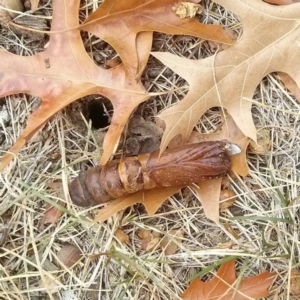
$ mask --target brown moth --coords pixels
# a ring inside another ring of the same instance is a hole
[[[70,195],[73,203],[79,206],[92,206],[107,202],[116,198],[145,189],[151,189],[157,187],[163,187],[188,185],[203,180],[221,177],[226,175],[231,165],[227,150],[230,144],[225,141],[209,141],[180,146],[176,148],[166,150],[159,157],[159,152],[147,153],[132,157],[126,157],[119,160],[114,160],[109,162],[105,165],[96,167],[80,173],[69,185]]]

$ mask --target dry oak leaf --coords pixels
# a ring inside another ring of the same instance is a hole
[[[166,199],[176,193],[182,186],[177,187],[159,188],[148,190],[146,190],[132,194],[110,201],[105,207],[100,209],[97,215],[94,219],[94,222],[103,222],[105,221],[116,213],[134,204],[138,203],[142,203],[145,207],[146,210],[149,215],[154,215],[158,209]]]
[[[236,279],[235,268],[235,262],[233,261],[222,264],[222,265],[213,279],[207,282],[204,282],[199,279],[193,280],[188,288],[181,296],[183,300],[238,300],[259,299],[269,295],[268,289],[273,282],[275,273],[271,273],[267,271],[256,276],[243,279],[240,281]]]
[[[23,12],[24,10],[23,0],[0,0],[0,9],[1,23],[4,23],[4,26],[6,26],[5,21],[6,21],[5,14],[7,14],[12,18],[14,18],[18,16],[20,14],[17,12]]]
[[[108,160],[132,111],[142,102],[149,98],[141,83],[137,83],[128,73],[122,64],[114,68],[107,70],[97,67],[86,52],[78,29],[51,35],[49,46],[45,51],[30,57],[23,57],[15,55],[4,50],[0,50],[0,97],[23,92],[42,98],[42,105],[30,115],[26,127],[19,138],[6,155],[4,155],[0,164],[1,171],[20,150],[29,139],[57,112],[70,103],[84,96],[92,94],[100,94],[110,99],[114,107],[114,113],[110,127],[104,141],[103,161]],[[53,0],[53,16],[51,30],[62,30],[78,26],[78,20],[79,0],[70,1],[64,0]]]
[[[182,101],[167,109],[159,116],[167,125],[162,139],[161,152],[165,150],[170,141],[180,133],[186,141],[200,117],[211,107],[221,106],[228,111],[244,135],[256,141],[256,131],[251,112],[252,98],[256,88],[264,76],[275,71],[282,71],[288,73],[300,87],[300,77],[299,68],[300,54],[299,50],[300,28],[299,24],[300,16],[300,3],[286,6],[274,6],[259,0],[246,1],[242,0],[216,0],[216,2],[239,16],[243,27],[243,34],[238,43],[210,57],[196,61],[166,53],[157,52],[152,54],[168,67],[185,79],[190,85],[189,92]]]
[[[117,52],[133,77],[139,78],[147,62],[152,44],[152,31],[155,31],[170,34],[189,35],[220,42],[228,44],[232,44],[232,40],[226,35],[220,25],[210,25],[202,24],[195,18],[180,19],[172,9],[180,1],[172,0],[130,0],[124,1],[106,0],[93,14],[89,16],[81,26],[81,29],[86,30],[96,35],[110,44]],[[191,0],[190,3],[198,3],[200,0]]]
[[[205,181],[201,181],[196,184],[192,187],[195,192],[196,192],[197,196],[197,197],[201,203],[206,217],[211,220],[215,222],[219,222],[219,202],[220,194],[221,190],[222,178],[216,178],[214,179],[207,180]]]
[[[94,222],[103,222],[118,212],[134,204],[141,203],[144,205],[147,212],[150,216],[155,214],[158,209],[166,199],[185,186],[174,186],[176,187],[156,188],[150,190],[146,190],[132,194],[110,201],[105,207],[100,209],[97,215],[94,219]],[[219,200],[221,188],[222,178],[218,178],[199,182],[195,186],[191,186],[196,192],[205,212],[206,217],[216,222],[219,220]]]

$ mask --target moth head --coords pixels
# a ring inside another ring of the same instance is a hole
[[[225,151],[228,156],[231,156],[241,153],[241,148],[237,145],[233,143],[227,142],[225,145]]]

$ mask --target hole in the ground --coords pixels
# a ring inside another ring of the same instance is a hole
[[[110,119],[108,113],[108,112],[112,107],[111,108],[111,103],[103,100],[104,99],[94,99],[90,101],[89,101],[87,106],[88,112],[88,119],[91,120],[93,128],[98,129],[107,127],[110,123]]]

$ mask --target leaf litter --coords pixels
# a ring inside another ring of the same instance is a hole
[[[263,259],[257,259],[257,253],[261,254],[262,248],[261,239],[262,231],[267,242],[276,243],[277,239],[282,238],[290,247],[293,239],[288,233],[290,229],[283,223],[264,222],[260,223],[255,223],[246,219],[241,222],[230,220],[230,224],[239,234],[239,240],[228,238],[226,230],[211,223],[204,216],[199,203],[184,190],[175,197],[169,197],[169,201],[159,210],[155,218],[149,217],[143,213],[139,206],[128,210],[111,218],[109,222],[88,228],[78,219],[77,227],[66,232],[63,224],[71,224],[75,219],[63,217],[64,223],[58,225],[56,236],[65,239],[58,231],[67,234],[68,239],[73,239],[80,243],[86,253],[93,253],[95,248],[101,251],[106,251],[112,244],[111,237],[120,223],[139,225],[146,223],[160,225],[166,229],[172,224],[178,224],[186,231],[185,236],[189,236],[189,241],[183,240],[183,249],[173,256],[176,262],[168,267],[163,263],[164,284],[173,291],[162,289],[157,292],[160,296],[169,298],[182,293],[186,286],[188,274],[184,276],[180,271],[185,270],[192,273],[202,264],[209,265],[214,261],[223,256],[225,252],[216,249],[220,234],[225,236],[225,240],[233,241],[233,251],[246,250],[247,255],[254,255],[253,261],[256,265],[257,273],[261,272],[268,266],[274,267],[278,270],[286,270],[288,263],[288,258],[282,256],[280,260],[274,260],[267,255],[273,251],[269,248]],[[254,214],[261,217],[281,216],[285,209],[279,205],[272,206],[279,200],[274,188],[283,193],[287,188],[290,194],[285,197],[290,200],[295,199],[297,192],[297,178],[290,167],[297,164],[296,148],[297,136],[297,119],[284,112],[289,109],[294,111],[296,106],[291,97],[281,86],[276,76],[270,75],[264,79],[255,95],[257,101],[262,100],[265,106],[254,107],[253,112],[255,123],[258,128],[267,127],[271,128],[272,150],[280,155],[271,156],[267,153],[267,158],[270,158],[274,167],[275,182],[270,180],[268,169],[272,166],[265,162],[262,156],[251,154],[247,159],[250,164],[250,176],[245,179],[245,183],[238,181],[231,184],[238,195],[238,201],[231,213],[246,215]],[[52,140],[56,148],[49,148],[48,153],[57,151],[59,145],[65,145],[68,153],[68,161],[72,161],[72,157],[76,157],[78,165],[78,157],[74,155],[73,150],[80,146],[85,157],[93,161],[93,154],[89,150],[94,146],[91,141],[87,141],[69,126],[66,116],[60,114],[43,129],[53,133]],[[28,215],[32,215],[36,221],[41,220],[44,210],[39,209],[39,200],[30,195],[31,191],[26,191],[27,197],[22,199],[18,198],[17,211],[25,208],[24,214],[15,215],[12,221],[16,229],[28,228],[28,222],[21,226],[15,220],[23,221]],[[91,270],[103,269],[104,274],[110,274],[106,281],[100,283],[102,289],[129,275],[120,266],[110,261],[108,265],[106,259],[98,259]],[[43,190],[43,179],[40,183],[37,179],[52,176],[57,179],[61,177],[61,172],[56,169],[54,173],[48,172],[51,168],[45,168],[44,174],[39,168],[37,172],[19,169],[13,173],[23,175],[19,178],[30,178],[30,174],[34,175],[36,179],[32,186],[34,190]],[[136,257],[138,262],[153,272],[161,271],[161,264],[152,264],[150,258],[160,258],[160,252],[139,257],[139,252],[134,248],[123,250],[125,255]],[[18,181],[12,180],[10,184],[5,177],[2,182],[14,195],[6,197],[4,204],[14,200],[24,188]],[[71,288],[77,293],[89,293],[85,288],[76,288],[76,279],[87,282],[88,270],[83,269],[79,275],[74,273],[74,284]],[[215,112],[206,114],[196,126],[204,128],[205,133],[212,125]],[[26,164],[34,148],[39,149],[40,145],[38,136],[24,149],[29,156],[24,156]],[[48,249],[60,249],[59,241],[53,241],[46,236],[43,242],[49,242]],[[276,255],[284,255],[286,248],[279,242]],[[22,240],[13,234],[8,238],[9,245],[16,240]],[[145,288],[137,283],[134,295],[141,295],[140,288]],[[58,140],[56,129],[65,130],[65,136],[60,136]],[[100,239],[95,246],[95,239],[91,239],[91,233],[96,234]],[[26,260],[15,258],[14,262],[27,264]],[[198,52],[190,53],[191,57],[201,58]],[[68,205],[68,209],[82,216],[76,209]],[[185,252],[189,254],[190,260],[187,268]],[[9,275],[5,274],[2,280],[11,282]],[[116,290],[110,298],[117,299],[119,294]],[[82,228],[85,228],[85,243],[79,234],[83,234]],[[285,287],[285,278],[279,279],[279,284]],[[288,153],[294,161],[288,160],[283,153]],[[200,45],[201,51],[208,51],[205,45]],[[289,210],[293,213],[295,207],[293,203]],[[276,234],[277,238],[272,233],[273,228],[277,228]],[[90,282],[97,277],[92,272]],[[39,236],[36,234],[34,242],[39,242]],[[21,249],[15,248],[14,253],[19,254]],[[168,44],[173,42],[169,38],[164,41]],[[273,110],[273,105],[284,111]],[[51,257],[50,252],[45,252],[45,257]],[[157,86],[162,77],[153,83]],[[283,291],[282,300],[287,298]],[[27,278],[28,282],[32,284],[31,278]],[[143,295],[152,293],[147,290]],[[207,249],[203,253],[198,249]],[[155,277],[152,285],[156,286]],[[180,41],[173,44],[179,46]],[[20,237],[26,239],[26,234]],[[67,147],[74,147],[70,151]],[[227,255],[231,251],[226,249]],[[5,209],[2,203],[1,210]],[[125,219],[119,219],[123,215]],[[292,251],[290,258],[293,259]],[[77,139],[76,144],[73,137]],[[196,40],[191,40],[194,44]]]

